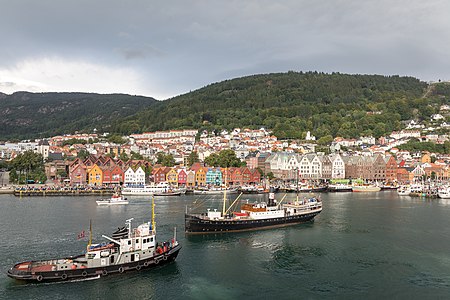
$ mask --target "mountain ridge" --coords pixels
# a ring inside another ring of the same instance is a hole
[[[361,135],[371,135],[378,136],[401,128],[401,122],[410,119],[422,120],[437,112],[440,104],[447,103],[450,96],[450,85],[439,83],[438,88],[429,89],[430,85],[410,76],[392,76],[290,71],[285,73],[258,74],[230,79],[210,84],[199,89],[161,101],[150,97],[121,94],[71,93],[41,93],[17,92],[0,100],[0,139],[43,137],[47,135],[69,133],[76,131],[90,132],[95,128],[113,133],[126,134],[150,131],[191,128],[212,130],[229,129],[240,127],[254,128],[263,126],[272,130],[277,137],[302,139],[308,130],[318,137],[353,137]],[[48,122],[41,122],[43,117]]]

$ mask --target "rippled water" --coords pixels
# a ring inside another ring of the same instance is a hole
[[[204,196],[167,197],[156,200],[158,239],[169,239],[173,233],[173,227],[178,226],[178,238],[183,247],[175,263],[151,270],[107,277],[96,280],[47,284],[25,284],[14,281],[6,276],[7,269],[18,261],[59,257],[81,253],[85,249],[86,241],[77,240],[77,233],[89,228],[89,218],[94,222],[94,240],[101,240],[101,234],[110,234],[128,218],[134,217],[136,223],[150,218],[150,202],[144,198],[132,198],[129,206],[97,207],[94,197],[17,198],[9,195],[0,195],[0,232],[2,239],[0,246],[0,298],[11,299],[232,299],[244,298],[255,299],[354,299],[369,298],[422,299],[449,298],[450,291],[450,202],[397,196],[395,192],[323,194],[324,210],[313,223],[284,228],[223,235],[183,236],[185,205],[203,202]],[[207,202],[209,207],[220,207],[220,198]],[[244,197],[254,199],[262,196],[255,195]]]

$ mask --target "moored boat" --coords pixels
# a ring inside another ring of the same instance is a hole
[[[327,191],[330,192],[352,192],[352,186],[347,184],[337,183],[339,184],[329,184],[327,187]]]
[[[401,196],[409,196],[411,192],[411,187],[408,185],[403,185],[401,186],[397,189],[397,192],[400,197]]]
[[[122,205],[127,204],[130,202],[124,196],[117,193],[116,193],[112,195],[111,198],[99,200],[96,201],[97,205]]]
[[[210,195],[214,195],[227,193],[230,194],[234,193],[238,193],[238,189],[236,188],[231,188],[215,187],[211,187],[213,188],[203,189],[194,189],[193,192],[195,194]]]
[[[230,210],[242,194],[240,194],[229,208],[225,211],[225,198],[222,212],[208,209],[206,214],[185,213],[185,234],[192,234],[220,233],[245,231],[286,226],[313,221],[315,217],[322,211],[322,203],[319,198],[313,197],[305,198],[301,200],[297,200],[292,203],[282,204],[284,197],[278,204],[274,197],[273,188],[268,201],[269,202],[246,203],[241,206],[240,211],[230,212]]]
[[[438,192],[438,196],[441,198],[446,199],[450,199],[450,186],[446,186],[439,188]]]
[[[180,191],[166,191],[168,192],[155,193],[154,196],[179,196],[183,193]]]
[[[122,195],[135,196],[150,196],[155,194],[156,193],[161,193],[166,191],[171,188],[169,184],[165,182],[161,182],[155,185],[141,185],[135,186],[131,185],[123,188],[122,191]]]
[[[135,270],[148,269],[152,267],[170,262],[175,260],[181,248],[181,246],[176,239],[176,231],[171,241],[160,243],[156,243],[156,228],[154,218],[154,208],[152,211],[152,222],[143,223],[132,229],[132,219],[126,220],[126,227],[120,228],[110,237],[103,235],[104,238],[109,241],[97,244],[92,244],[92,237],[87,247],[86,253],[81,255],[55,259],[32,261],[27,261],[16,264],[7,271],[8,276],[15,279],[35,282],[56,281],[76,280],[107,276],[111,274],[120,274],[126,272]]]
[[[377,192],[381,190],[381,188],[377,186],[373,185],[358,185],[356,186],[352,186],[352,191],[355,192]]]

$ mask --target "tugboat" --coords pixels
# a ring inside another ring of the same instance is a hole
[[[119,274],[130,271],[136,270],[147,269],[170,262],[175,260],[181,248],[181,246],[176,239],[176,228],[173,239],[169,242],[156,243],[156,230],[154,214],[154,202],[152,199],[152,221],[141,224],[135,228],[132,228],[132,219],[126,220],[126,226],[119,229],[112,234],[112,238],[104,235],[103,236],[109,243],[92,244],[92,229],[90,236],[89,243],[85,254],[76,256],[56,259],[22,262],[15,265],[7,271],[7,275],[14,279],[37,282],[61,281],[86,279],[96,277],[101,277],[116,273]]]
[[[224,197],[223,209],[222,212],[208,209],[206,213],[197,214],[185,213],[185,234],[196,234],[217,233],[247,231],[252,230],[286,226],[313,221],[315,217],[322,211],[322,203],[320,199],[315,197],[306,198],[301,200],[297,197],[296,201],[292,203],[282,204],[285,197],[277,204],[274,195],[273,188],[270,189],[268,204],[264,202],[254,203],[247,203],[242,205],[240,212],[229,213],[230,209],[237,201],[242,194],[239,195],[229,208],[225,211],[225,206],[226,198]]]

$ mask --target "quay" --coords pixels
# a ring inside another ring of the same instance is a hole
[[[24,196],[82,196],[103,195],[110,195],[114,194],[114,190],[14,190],[13,192],[15,196],[23,197]]]

